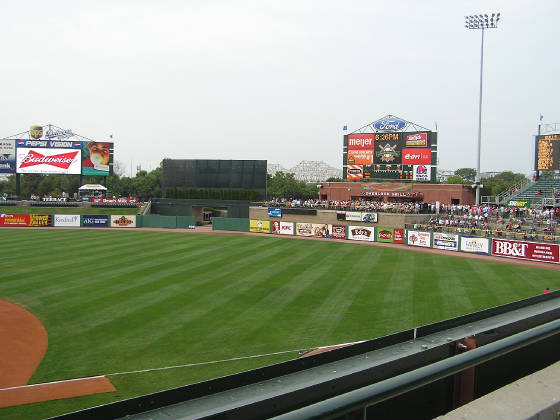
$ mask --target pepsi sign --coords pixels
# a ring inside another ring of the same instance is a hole
[[[407,124],[406,122],[400,119],[396,118],[392,118],[390,119],[384,119],[377,121],[374,125],[374,129],[382,131],[397,131],[401,130],[405,128]]]

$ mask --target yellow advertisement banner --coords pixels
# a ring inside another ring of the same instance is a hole
[[[251,218],[250,223],[249,230],[250,232],[261,233],[271,233],[271,221],[253,220]]]

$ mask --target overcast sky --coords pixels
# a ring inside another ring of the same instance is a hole
[[[262,159],[290,168],[302,160],[318,160],[342,168],[342,128],[346,123],[350,132],[390,113],[433,130],[438,127],[439,168],[451,170],[464,167],[476,168],[481,33],[464,27],[465,14],[502,12],[499,28],[485,31],[481,171],[531,172],[533,165],[533,143],[541,113],[544,123],[560,123],[558,34],[559,0],[511,1],[324,1],[117,1],[49,1],[2,2],[0,9],[1,44],[0,138],[28,130],[31,124],[52,124],[96,140],[107,140],[112,133],[115,144],[115,159],[129,168],[153,169],[165,158]]]

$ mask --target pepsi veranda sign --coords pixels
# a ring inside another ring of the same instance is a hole
[[[16,140],[16,145],[19,149],[20,147],[29,148],[48,148],[69,149],[67,148],[76,149],[82,149],[81,141],[59,140]]]

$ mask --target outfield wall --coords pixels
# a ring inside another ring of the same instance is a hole
[[[158,228],[187,228],[194,227],[196,219],[192,216],[167,216],[151,215],[147,216],[135,215],[105,215],[95,214],[89,215],[85,214],[81,215],[61,214],[48,215],[34,214],[0,214],[0,227],[71,227],[106,228],[110,227],[117,228],[153,227]]]
[[[356,219],[355,224],[329,223],[314,223],[295,221],[249,219],[245,225],[246,229],[242,229],[241,223],[238,218],[235,230],[276,235],[311,237],[316,238],[404,244],[410,246],[449,251],[471,253],[551,263],[560,263],[559,245],[554,244],[465,235],[381,226],[372,226],[373,223],[361,223],[358,214],[349,214]],[[213,230],[226,230],[223,223],[215,223],[218,218],[214,218]]]

